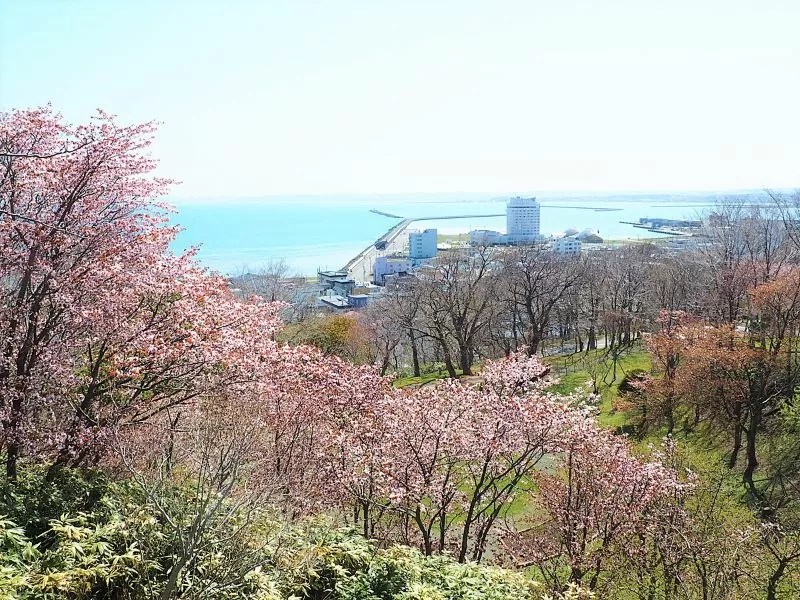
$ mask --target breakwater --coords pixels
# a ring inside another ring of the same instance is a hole
[[[383,216],[396,219],[401,219],[404,217],[372,208],[369,212]]]
[[[503,213],[485,214],[471,214],[459,215],[439,216],[421,217],[409,219],[409,221],[417,221],[440,220],[458,219],[475,218],[500,217],[505,217],[507,213]]]

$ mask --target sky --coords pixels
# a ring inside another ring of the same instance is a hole
[[[100,107],[127,123],[156,120],[162,123],[153,152],[160,160],[159,173],[182,181],[174,195],[186,197],[355,193],[673,190],[721,190],[800,187],[800,3],[796,0],[489,0],[391,0],[220,0],[214,1],[0,0],[0,111],[50,104],[72,123],[85,121]]]

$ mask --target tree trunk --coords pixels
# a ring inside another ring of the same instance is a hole
[[[17,466],[18,448],[16,443],[11,442],[6,444],[6,477],[8,481],[16,481],[17,477]]]
[[[672,435],[675,427],[675,422],[674,415],[672,407],[672,399],[668,399],[668,405],[665,409],[665,413],[667,424],[667,435]]]
[[[389,366],[391,357],[391,352],[387,352],[384,357],[381,363],[380,370],[380,375],[385,376]]]
[[[4,435],[6,438],[6,475],[7,481],[16,481],[18,473],[17,464],[19,453],[19,445],[18,441],[19,433],[19,418],[22,408],[22,402],[18,395],[12,402],[9,419],[3,423]]]
[[[787,561],[780,561],[779,566],[769,579],[767,589],[766,600],[777,600],[777,586],[780,580],[783,576],[787,565]]]
[[[441,346],[443,354],[444,361],[448,374],[451,378],[456,378],[457,374],[456,370],[454,366],[450,352],[445,342],[441,342]]]
[[[470,349],[467,345],[460,345],[459,350],[460,367],[464,375],[472,375],[471,369],[472,361],[472,353]]]
[[[745,430],[746,438],[746,467],[743,476],[743,480],[750,492],[755,499],[758,496],[753,479],[754,472],[758,465],[756,444],[757,432],[757,420],[755,415],[751,416],[749,427]]]
[[[420,372],[419,353],[415,336],[413,330],[409,330],[409,337],[412,355],[413,376],[419,377],[421,373]]]
[[[733,469],[736,465],[738,461],[738,457],[742,444],[742,429],[741,424],[737,419],[734,425],[733,445],[730,457],[728,461],[728,468]]]

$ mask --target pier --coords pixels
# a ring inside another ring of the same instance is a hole
[[[631,225],[635,228],[642,229],[650,232],[676,236],[692,236],[692,234],[688,232],[665,228],[657,227],[650,225],[640,223],[624,221],[619,221],[619,223]]]
[[[386,212],[375,209],[370,209],[370,212],[383,216],[396,219],[402,219],[403,217]]]

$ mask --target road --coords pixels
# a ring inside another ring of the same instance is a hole
[[[363,250],[344,266],[342,270],[346,270],[349,277],[357,281],[364,282],[372,281],[373,265],[376,257],[403,251],[407,243],[407,238],[404,234],[413,221],[412,219],[404,219],[368,247]],[[380,242],[386,242],[386,248],[380,251],[374,246]]]

